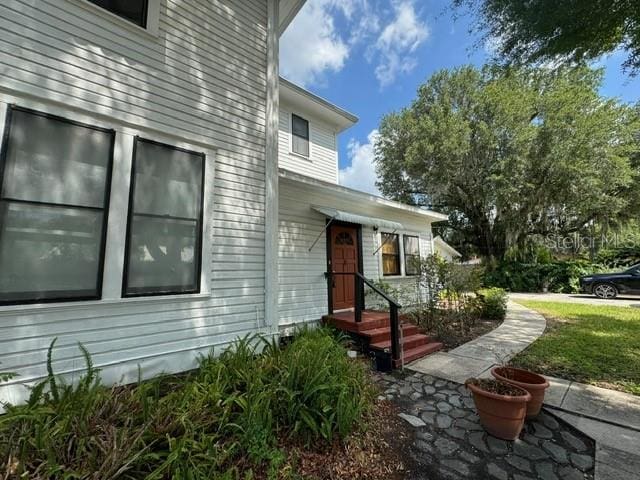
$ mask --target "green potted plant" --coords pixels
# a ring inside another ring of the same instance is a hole
[[[466,387],[472,392],[474,401],[481,423],[487,432],[496,437],[506,440],[514,440],[518,438],[523,427],[528,403],[531,398],[531,394],[522,388],[509,383],[494,379],[484,379],[470,378],[465,383]]]

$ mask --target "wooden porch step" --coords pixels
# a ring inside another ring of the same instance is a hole
[[[391,336],[390,331],[390,326],[386,326],[369,330],[366,330],[359,332],[362,336],[368,339],[370,344],[378,343],[383,341],[390,340]],[[410,324],[402,324],[401,327],[403,330],[403,335],[405,338],[416,334],[421,333],[418,327],[414,325]]]
[[[362,314],[361,322],[355,322],[355,315],[353,311],[339,312],[322,317],[323,322],[332,325],[337,328],[355,335],[361,338],[370,351],[391,350],[391,333],[389,312],[365,310]],[[401,318],[402,338],[404,342],[403,349],[403,363],[405,364],[422,357],[441,350],[443,345],[424,334],[417,326],[407,322],[407,318]],[[400,367],[402,362],[395,362],[394,368]]]
[[[415,348],[422,345],[425,345],[431,342],[431,338],[421,333],[417,333],[412,335],[407,336],[405,335],[402,340],[402,344],[405,351]],[[382,350],[391,348],[391,339],[387,339],[382,341],[370,344],[369,347],[373,349]]]
[[[404,351],[403,360],[404,365],[409,363],[420,358],[436,352],[443,348],[443,344],[439,342],[431,342],[426,344],[418,346],[414,348]],[[394,368],[398,368],[401,367],[400,362],[394,362]]]

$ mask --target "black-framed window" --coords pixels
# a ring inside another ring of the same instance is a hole
[[[403,235],[405,271],[405,275],[418,275],[419,271],[420,252],[419,249],[419,236]]]
[[[135,138],[132,166],[123,285],[123,296],[129,296],[198,293],[200,289],[205,158],[203,154],[140,138]]]
[[[55,301],[97,299],[101,297],[103,267],[115,132],[36,111],[12,106],[7,115],[0,164],[0,304],[10,304]]]
[[[298,116],[299,115],[292,114],[292,152],[305,156],[309,156],[309,122],[303,118]]]
[[[147,23],[148,5],[149,0],[87,0],[90,2],[135,24],[145,28]]]
[[[383,275],[387,276],[392,275],[401,275],[400,264],[400,258],[399,235],[391,233],[381,233],[382,245],[382,253]]]

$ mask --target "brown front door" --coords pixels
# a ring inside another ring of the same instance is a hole
[[[358,253],[357,230],[355,227],[332,225],[330,230],[331,238],[331,254],[330,265],[332,272],[338,273],[347,272],[351,273],[358,271]],[[332,295],[333,310],[337,310],[354,308],[355,304],[354,275],[334,275]]]

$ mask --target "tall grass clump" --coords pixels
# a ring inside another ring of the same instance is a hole
[[[341,440],[359,428],[373,401],[373,391],[364,367],[348,359],[341,342],[325,329],[301,330],[292,343],[282,348],[274,341],[252,336],[240,340],[219,356],[202,357],[198,370],[179,376],[164,376],[130,386],[106,387],[101,383],[99,371],[93,367],[89,353],[80,345],[86,361],[86,372],[77,383],[67,383],[52,370],[53,341],[47,356],[47,377],[33,388],[28,403],[19,406],[5,405],[6,413],[0,417],[0,479],[20,478],[41,479],[208,479],[283,478],[282,472],[293,472],[287,465],[286,447],[292,444],[314,447]]]

